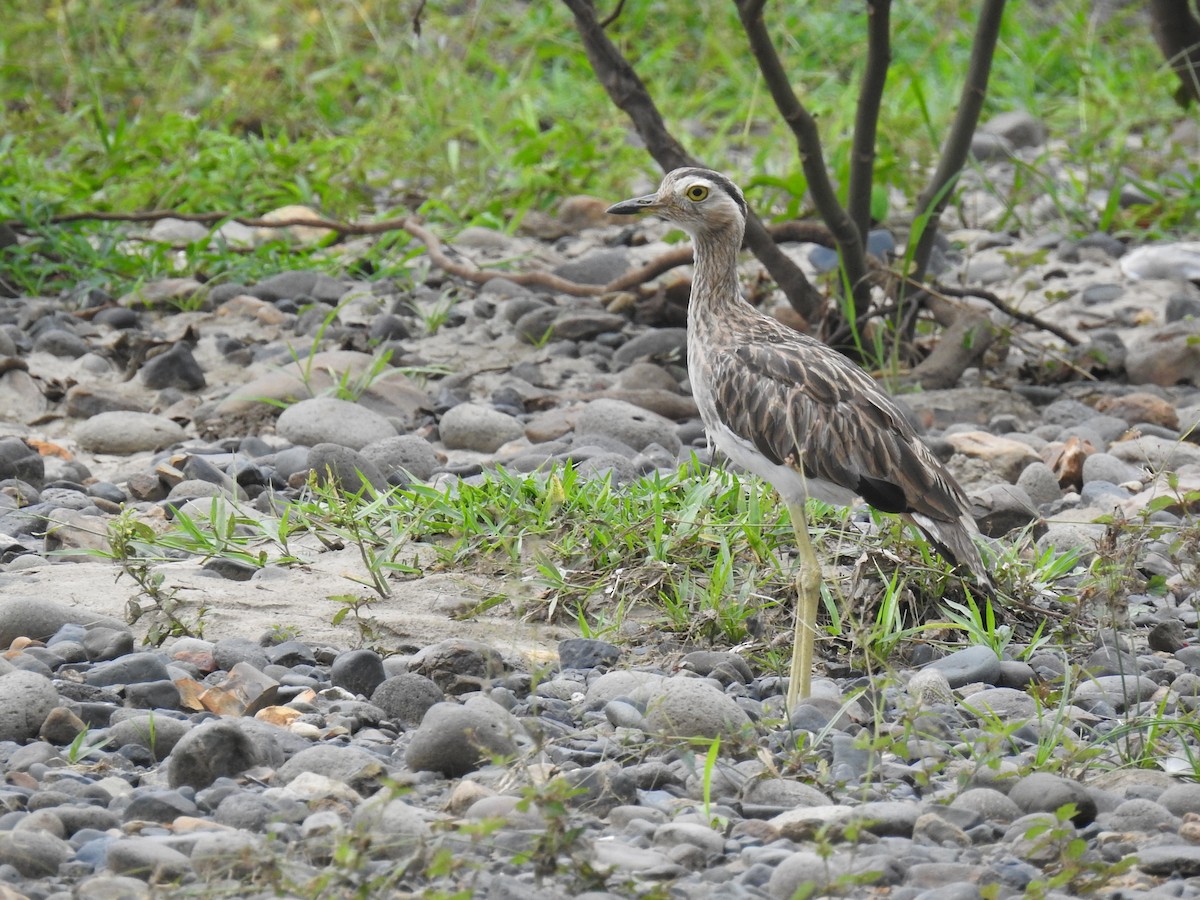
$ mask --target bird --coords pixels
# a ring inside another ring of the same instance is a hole
[[[622,201],[606,209],[612,215],[654,214],[688,233],[694,244],[693,276],[687,315],[687,368],[694,396],[709,442],[735,464],[773,485],[787,509],[795,532],[797,555],[795,631],[786,702],[789,715],[798,700],[810,696],[816,621],[822,574],[806,528],[805,501],[810,496],[844,507],[852,504],[856,495],[883,512],[899,514],[917,527],[949,562],[969,570],[979,585],[989,589],[991,583],[975,541],[979,533],[965,492],[948,469],[930,451],[894,400],[857,364],[819,340],[787,326],[755,308],[742,296],[737,267],[748,211],[744,194],[727,176],[705,168],[684,167],[668,172],[655,193]]]

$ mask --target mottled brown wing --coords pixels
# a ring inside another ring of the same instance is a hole
[[[773,329],[740,346],[711,354],[713,392],[718,414],[731,430],[749,441],[774,464],[802,461],[805,477],[819,478],[847,488],[885,512],[919,514],[934,520],[956,522],[968,505],[959,487],[919,439],[898,408],[867,374],[836,352],[804,336],[781,336]]]

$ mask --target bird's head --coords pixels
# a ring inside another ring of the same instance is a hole
[[[738,232],[738,242],[745,225],[747,209],[743,194],[735,184],[723,175],[707,169],[687,167],[673,170],[665,176],[658,190],[653,194],[626,200],[612,206],[606,211],[610,214],[623,215],[642,213],[652,213],[678,226],[696,238],[732,231]]]

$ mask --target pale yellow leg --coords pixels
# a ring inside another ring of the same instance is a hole
[[[810,696],[814,651],[814,642],[821,581],[821,569],[811,543],[807,527],[804,504],[787,504],[796,536],[798,572],[796,578],[797,602],[795,613],[795,633],[787,700],[787,707],[789,716],[798,699]]]

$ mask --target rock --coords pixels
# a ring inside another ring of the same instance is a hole
[[[970,151],[972,157],[981,162],[1007,159],[1012,157],[1014,148],[1009,140],[1001,135],[992,134],[978,130],[971,138]]]
[[[182,427],[170,419],[153,414],[130,411],[112,411],[101,413],[79,424],[75,430],[75,437],[81,448],[92,453],[127,455],[140,452],[159,450],[182,442],[186,436]]]
[[[273,303],[282,300],[291,300],[308,298],[329,303],[336,302],[344,292],[346,286],[341,282],[317,271],[301,270],[280,272],[261,281],[245,291],[250,295]]]
[[[1153,680],[1142,675],[1114,675],[1094,676],[1078,684],[1072,697],[1075,702],[1093,701],[1100,698],[1120,712],[1138,703],[1149,700],[1158,692],[1160,686]]]
[[[1013,391],[988,388],[930,390],[906,394],[896,398],[901,407],[912,411],[916,421],[923,428],[943,428],[963,423],[985,425],[997,416],[1008,415],[1024,421],[1041,420],[1040,416],[1029,403]]]
[[[1004,138],[1015,148],[1038,147],[1045,143],[1047,136],[1047,126],[1042,120],[1024,110],[1012,110],[998,113],[990,117],[980,128],[984,133]]]
[[[552,270],[555,275],[579,284],[587,284],[606,285],[629,270],[629,251],[624,247],[611,249],[595,250],[578,259],[559,266]]]
[[[263,840],[259,836],[242,832],[207,831],[198,835],[192,848],[190,858],[191,865],[200,877],[213,881],[220,879],[230,879],[245,884],[253,881],[261,874],[269,876],[277,862],[266,851]]]
[[[181,738],[192,729],[191,723],[165,715],[141,714],[126,718],[112,725],[109,734],[116,748],[132,745],[144,747],[151,752],[154,759],[161,761],[168,757]]]
[[[36,450],[17,437],[2,437],[0,441],[0,481],[8,479],[19,479],[39,489],[44,485],[45,466],[41,456]]]
[[[340,653],[333,661],[330,672],[331,683],[355,694],[371,697],[373,692],[387,679],[382,659],[375,651],[364,648]]]
[[[118,299],[119,305],[129,308],[160,308],[176,304],[189,303],[206,292],[205,286],[191,277],[163,279],[142,284]]]
[[[426,845],[432,839],[432,833],[421,810],[399,799],[393,799],[390,791],[381,791],[354,810],[350,820],[351,827],[372,835],[371,854],[373,858],[394,859],[410,859],[414,851]]]
[[[446,702],[438,703],[430,707],[408,745],[405,759],[407,766],[415,771],[436,771],[449,778],[460,777],[475,770],[494,756],[513,756],[518,750],[518,736],[524,732],[517,720],[499,705],[483,697],[476,697],[461,705]]]
[[[503,661],[498,652],[492,647],[477,641],[451,638],[427,647],[415,656],[410,664],[410,670],[428,677],[447,693],[455,695],[478,689],[488,680],[499,677],[504,671]]]
[[[1129,382],[1133,384],[1155,384],[1165,386],[1180,384],[1198,385],[1197,377],[1200,372],[1200,321],[1189,319],[1159,327],[1142,330],[1128,349],[1125,366]]]
[[[1106,396],[1097,401],[1096,410],[1117,417],[1132,425],[1143,423],[1157,424],[1170,429],[1177,429],[1179,425],[1179,418],[1173,405],[1160,397],[1147,392],[1135,392],[1118,396]]]
[[[549,326],[548,335],[545,331],[540,335],[522,330],[518,322],[518,334],[533,342],[549,338],[555,340],[582,341],[592,340],[603,334],[620,331],[627,323],[625,317],[599,309],[577,308],[569,308],[558,312]]]
[[[79,358],[89,352],[89,348],[86,342],[71,332],[61,329],[49,329],[39,334],[34,343],[33,350],[62,358],[71,359]]]
[[[964,698],[959,704],[962,709],[974,715],[995,716],[1005,721],[1035,718],[1039,713],[1038,704],[1027,692],[1010,688],[997,687],[976,692]]]
[[[1082,440],[1076,436],[1071,436],[1064,443],[1048,444],[1042,451],[1042,458],[1046,465],[1054,472],[1063,488],[1079,489],[1083,482],[1083,466],[1088,456],[1096,452],[1096,448],[1090,441]]]
[[[1149,875],[1179,878],[1190,878],[1200,875],[1200,847],[1186,844],[1165,844],[1139,847],[1136,854],[1136,862],[1137,868]]]
[[[944,439],[954,448],[955,452],[984,462],[987,466],[1009,482],[1015,482],[1024,468],[1030,463],[1037,460],[1037,454],[1026,444],[1016,440],[993,435],[983,431],[970,431],[947,434]]]
[[[523,436],[524,428],[516,418],[484,404],[470,402],[456,405],[444,414],[439,424],[439,432],[443,443],[450,449],[462,449],[485,453],[493,453],[504,444]]]
[[[558,646],[560,665],[563,669],[594,669],[600,667],[608,668],[616,664],[622,653],[617,646],[601,640],[582,638],[572,638],[561,641]]]
[[[613,359],[619,365],[627,367],[639,361],[648,360],[680,364],[686,360],[686,328],[655,328],[647,331],[627,341],[614,352]]]
[[[1130,482],[1141,482],[1145,476],[1144,472],[1108,453],[1095,453],[1087,456],[1084,460],[1082,468],[1081,477],[1084,484],[1092,482],[1106,482],[1116,485],[1124,484]]]
[[[319,744],[300,751],[281,765],[277,774],[282,783],[289,784],[305,773],[317,774],[352,788],[363,782],[376,783],[384,771],[380,759],[374,755],[354,746],[326,745]]]
[[[108,845],[106,860],[108,867],[118,875],[128,875],[158,882],[173,882],[192,872],[192,868],[187,856],[162,840],[151,837],[120,837]]]
[[[96,686],[123,686],[134,683],[169,680],[169,676],[166,664],[162,656],[155,651],[129,654],[92,668],[85,676],[86,683]]]
[[[1186,281],[1200,279],[1200,242],[1177,242],[1175,243],[1141,247],[1128,252],[1120,259],[1120,267],[1127,276],[1133,279],[1166,279]]]
[[[422,437],[415,435],[398,435],[370,443],[359,451],[363,459],[375,465],[387,479],[391,480],[393,475],[403,475],[409,480],[429,481],[440,464],[437,454],[431,444]]]
[[[186,785],[198,789],[206,787],[221,776],[235,777],[248,769],[261,765],[277,766],[282,761],[279,745],[271,740],[268,732],[258,729],[253,730],[240,720],[218,720],[193,728],[178,741],[169,756],[167,773],[170,786],[174,788]]]
[[[1013,530],[1019,529],[1038,519],[1038,510],[1029,496],[1019,485],[1005,484],[994,484],[972,493],[972,513],[982,533],[990,537],[1001,537]]]
[[[647,721],[653,729],[662,733],[679,737],[712,739],[718,737],[732,739],[753,729],[751,721],[743,709],[731,698],[705,680],[686,677],[675,677],[664,680],[647,691],[640,691],[638,699],[644,699]]]
[[[1017,486],[1023,488],[1032,502],[1039,508],[1059,501],[1062,497],[1062,492],[1057,475],[1043,462],[1039,460],[1031,463],[1024,468],[1017,480]]]
[[[15,830],[0,832],[0,865],[10,866],[25,878],[46,878],[57,875],[60,866],[67,862],[74,855],[72,847],[65,840],[45,832]],[[14,898],[21,896],[14,891],[10,896]]]
[[[950,687],[955,688],[972,683],[995,684],[1000,674],[1000,659],[991,648],[984,646],[973,646],[955,652],[928,664],[927,669],[939,672],[945,677]]]
[[[213,644],[212,653],[214,661],[218,668],[228,671],[239,663],[246,663],[260,671],[268,665],[270,661],[265,651],[258,643],[247,638],[233,637],[226,637],[218,640]]]
[[[1143,436],[1112,444],[1108,452],[1117,459],[1156,471],[1160,470],[1173,471],[1184,465],[1200,465],[1200,447],[1190,443],[1153,436]]]
[[[378,440],[396,436],[396,429],[384,416],[356,403],[330,397],[317,397],[293,403],[280,415],[276,427],[280,436],[292,443],[312,447],[318,444],[329,443],[356,450]]]
[[[370,695],[371,703],[382,709],[387,717],[407,728],[419,726],[429,708],[445,699],[443,692],[431,679],[416,673],[402,673],[386,679]]]
[[[1026,814],[1039,812],[1054,813],[1066,804],[1073,804],[1076,808],[1071,820],[1077,827],[1086,826],[1095,819],[1097,812],[1096,802],[1083,786],[1077,782],[1051,773],[1035,772],[1016,780],[1007,796]]]
[[[357,492],[368,486],[382,492],[388,488],[388,484],[382,473],[359,453],[351,448],[333,443],[322,442],[315,445],[310,449],[308,456],[308,466],[317,476],[319,482],[323,484],[332,483],[349,492]]]
[[[15,670],[0,675],[0,741],[23,742],[35,738],[53,709],[60,704],[58,694],[49,678],[31,671]]]
[[[204,389],[207,385],[203,370],[196,361],[188,344],[184,342],[177,342],[167,351],[149,359],[140,371],[141,380],[148,388],[159,390],[166,388],[176,388],[186,391],[198,391]]]
[[[959,794],[950,804],[951,808],[971,810],[987,821],[996,821],[1002,823],[1009,823],[1019,818],[1023,813],[1022,809],[1006,795],[992,788],[971,788]]]
[[[651,444],[658,444],[677,457],[683,445],[675,431],[674,424],[665,418],[623,401],[611,399],[598,399],[589,402],[579,414],[576,426],[576,437],[597,434],[616,439],[633,450],[641,451]]]

